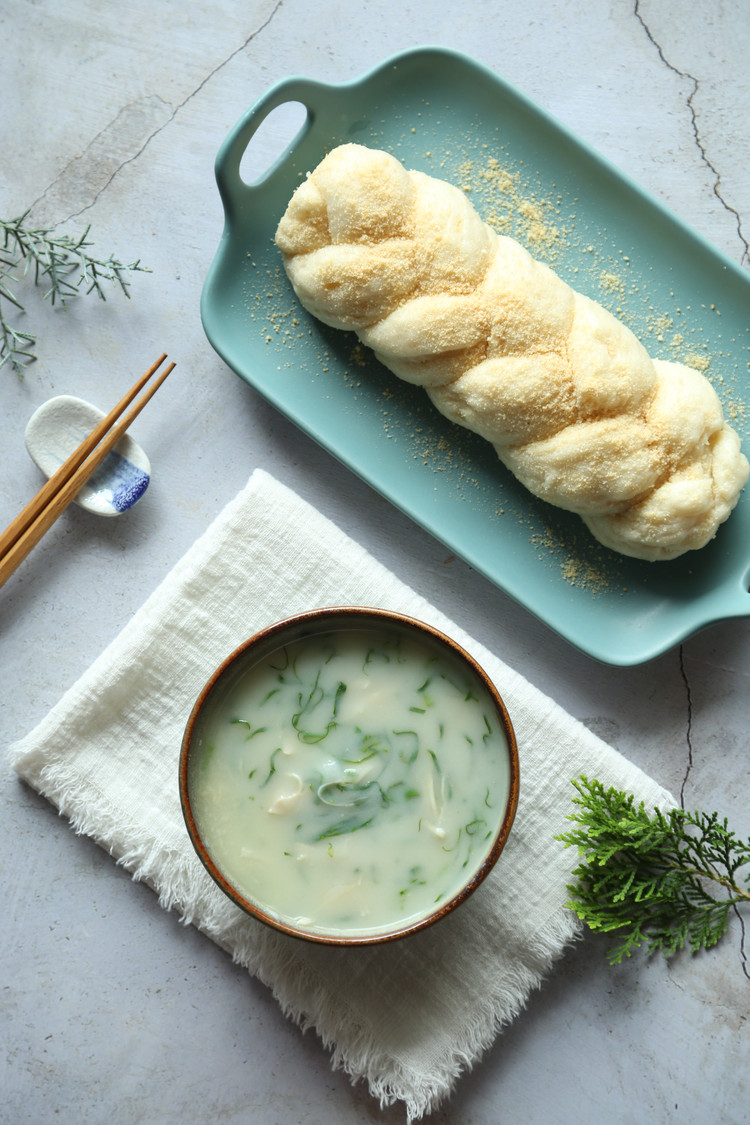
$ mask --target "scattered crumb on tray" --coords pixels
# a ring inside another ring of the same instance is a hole
[[[415,397],[413,388],[394,387],[389,375],[374,386],[366,371],[376,363],[354,335],[336,334],[344,342],[329,347],[326,337],[296,303],[283,270],[272,251],[268,267],[251,260],[244,287],[245,310],[266,345],[275,348],[281,375],[284,370],[307,371],[313,379],[335,367],[343,367],[342,386],[348,391],[351,409],[377,410],[385,439],[409,444],[414,463],[444,478],[439,487],[444,490],[446,473],[455,489],[471,495],[491,521],[509,516],[528,529],[528,540],[536,555],[569,585],[593,595],[627,593],[619,567],[628,561],[614,558],[584,531],[555,532],[533,511],[515,498],[515,488],[505,489],[499,462],[497,480],[488,484],[477,476],[470,435],[463,434],[461,446],[446,441],[443,421],[425,397]],[[576,214],[577,199],[535,182],[526,166],[494,156],[486,143],[472,145],[466,134],[453,145],[447,138],[438,155],[433,135],[422,156],[433,174],[461,186],[482,216],[499,233],[516,238],[537,258],[557,269],[568,283],[599,300],[634,331],[652,355],[684,363],[709,376],[719,392],[728,416],[735,424],[748,420],[744,395],[735,392],[736,376],[724,375],[703,342],[692,309],[675,307],[667,311],[648,305],[649,292],[625,249],[613,249],[604,231],[593,229]],[[385,136],[380,146],[409,162]],[[409,127],[409,145],[413,150],[414,136],[424,122]],[[732,370],[736,364],[736,348],[732,356]],[[375,135],[368,142],[378,148]],[[721,310],[709,306],[717,318]],[[493,151],[502,153],[501,143]]]

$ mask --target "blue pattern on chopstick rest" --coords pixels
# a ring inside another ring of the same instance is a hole
[[[87,496],[95,494],[99,502],[108,504],[117,513],[123,512],[134,505],[146,490],[150,482],[150,475],[115,451],[111,451],[107,456],[100,468],[94,473],[82,490],[82,494]]]

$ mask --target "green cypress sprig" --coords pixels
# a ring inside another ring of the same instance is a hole
[[[105,285],[113,285],[130,297],[127,276],[134,272],[151,272],[138,261],[124,264],[112,255],[106,258],[95,257],[90,251],[89,227],[78,237],[55,233],[53,228],[36,228],[25,224],[29,211],[14,220],[0,220],[0,369],[7,361],[20,375],[26,366],[36,358],[33,349],[36,339],[35,335],[16,329],[8,319],[4,305],[9,304],[24,313],[26,309],[14,292],[13,285],[30,275],[35,287],[45,286],[43,298],[64,305],[68,299],[84,294],[96,293],[102,300],[106,300]]]
[[[576,882],[567,888],[571,898],[567,905],[595,932],[623,931],[622,940],[607,953],[610,964],[618,964],[643,945],[649,955],[658,951],[667,957],[686,947],[693,952],[714,947],[726,932],[730,910],[750,901],[750,841],[739,840],[717,813],[689,812],[679,808],[649,811],[631,795],[583,777],[572,782],[578,795],[572,799],[577,808],[568,818],[578,827],[556,837],[568,847],[578,847],[580,862],[573,872]]]

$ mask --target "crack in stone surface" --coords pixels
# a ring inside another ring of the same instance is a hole
[[[654,37],[641,11],[640,0],[634,0],[634,13],[649,40],[657,51],[661,60],[671,71],[693,84],[686,103],[690,113],[693,135],[702,160],[713,176],[713,192],[723,208],[735,218],[737,233],[744,248],[740,263],[750,262],[750,244],[744,235],[740,213],[722,195],[721,175],[709,156],[701,137],[695,105],[695,99],[700,87],[699,81],[691,74],[680,69],[667,59],[661,46]],[[685,692],[687,710],[685,735],[687,750],[687,761],[680,789],[680,806],[685,809],[685,794],[694,762],[694,753],[692,737],[693,727],[693,705],[691,685],[685,666],[683,645],[679,649],[679,668]],[[750,981],[750,960],[747,949],[747,931],[743,914],[735,903],[732,908],[739,926],[739,944],[738,949],[741,971]]]
[[[687,750],[687,762],[680,790],[680,807],[685,810],[685,792],[694,762],[694,750],[692,737],[693,725],[693,701],[690,681],[686,670],[684,656],[684,648],[681,644],[679,651],[679,666],[681,678],[685,689],[686,707],[686,728],[685,735]],[[738,950],[740,962],[740,967],[744,975],[750,980],[750,961],[747,954],[746,941],[747,933],[744,918],[738,904],[736,903],[731,907],[739,926],[739,941]]]
[[[278,0],[263,23],[247,36],[241,44],[211,70],[188,95],[173,107],[156,96],[142,99],[121,108],[113,120],[90,142],[79,156],[72,159],[30,207],[32,212],[51,196],[55,196],[58,206],[68,200],[70,210],[64,219],[58,219],[54,225],[77,218],[92,207],[124,168],[139,158],[154,138],[166,128],[186,105],[204,89],[211,79],[246,49],[255,38],[267,29],[283,5],[283,0]],[[132,123],[131,141],[138,146],[127,155],[112,163],[113,146],[109,143],[113,135],[120,140],[120,150],[123,146],[121,131],[124,123]],[[73,202],[73,192],[80,194],[80,184],[92,181],[81,169],[88,167],[92,172],[98,168],[105,174],[98,188],[92,189],[87,202]],[[146,132],[144,139],[137,143],[135,118],[143,126],[145,113],[150,110],[156,116],[164,117],[157,125]]]
[[[744,919],[736,903],[733,908],[739,924],[740,930],[740,943],[739,950],[741,967],[745,976],[750,980],[750,965],[748,961],[746,946],[746,929]]]
[[[685,792],[693,765],[692,721],[693,717],[693,709],[691,685],[685,667],[684,648],[681,644],[679,651],[679,666],[681,678],[685,689],[686,705],[687,709],[685,734],[687,750],[687,761],[680,789],[680,807],[685,809]]]
[[[645,18],[642,14],[640,0],[634,0],[634,14],[665,66],[680,77],[692,83],[692,90],[686,101],[691,118],[691,124],[695,142],[702,160],[713,177],[713,193],[724,209],[734,218],[738,235],[743,247],[741,263],[750,262],[750,243],[743,233],[741,214],[723,197],[721,174],[710,158],[701,137],[694,100],[700,88],[699,80],[688,72],[681,69],[667,59],[661,46],[654,36]]]
[[[60,220],[58,213],[67,211],[67,218],[75,217],[92,204],[92,185],[109,183],[125,163],[134,158],[133,150],[142,151],[145,137],[154,136],[173,116],[172,106],[157,95],[151,95],[122,106],[114,118],[97,134],[92,138],[80,154],[70,160],[29,208],[36,222],[55,227]]]

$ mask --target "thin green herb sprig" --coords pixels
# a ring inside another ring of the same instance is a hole
[[[23,313],[26,309],[12,288],[19,281],[31,275],[34,286],[46,286],[43,296],[54,305],[58,300],[62,306],[72,297],[95,292],[102,300],[106,300],[105,283],[116,286],[129,298],[127,275],[134,272],[151,272],[138,261],[125,264],[112,255],[104,259],[95,257],[88,251],[92,244],[88,237],[90,226],[78,237],[55,233],[53,228],[36,228],[26,225],[29,210],[14,220],[0,220],[0,369],[7,361],[20,376],[25,367],[36,358],[33,349],[37,336],[13,327],[6,314],[6,304],[12,305]]]
[[[649,812],[632,795],[584,777],[572,782],[579,795],[572,800],[579,809],[568,817],[578,827],[555,838],[579,849],[580,863],[572,872],[577,881],[567,888],[572,899],[567,904],[590,929],[601,932],[624,930],[624,938],[607,953],[610,964],[618,964],[643,945],[649,955],[660,951],[666,958],[687,946],[693,953],[716,946],[727,930],[729,912],[739,904],[750,902],[750,840],[741,842],[716,813],[688,812],[679,808]]]

